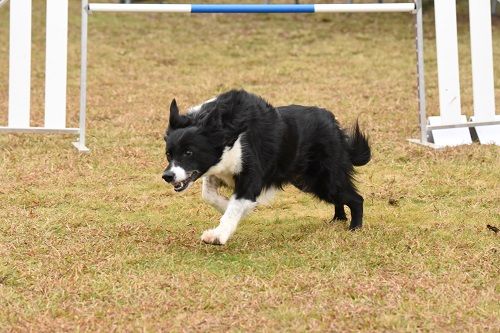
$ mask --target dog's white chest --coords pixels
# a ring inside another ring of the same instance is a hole
[[[242,145],[241,141],[243,136],[243,132],[235,142],[232,147],[227,147],[225,148],[220,160],[217,164],[213,166],[206,172],[205,176],[214,176],[220,179],[230,187],[234,187],[234,176],[241,172],[243,163],[242,158]]]

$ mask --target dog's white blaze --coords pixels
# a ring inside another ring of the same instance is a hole
[[[217,190],[218,188],[217,184],[212,181],[211,177],[203,177],[202,190],[202,198],[208,203],[218,210],[219,212],[224,213],[227,208],[228,204],[228,199],[220,195]]]
[[[245,217],[256,205],[258,203],[245,199],[236,199],[234,194],[230,199],[226,210],[220,220],[220,224],[216,228],[205,231],[201,238],[204,242],[214,244],[225,244],[235,231],[241,219]]]
[[[242,133],[235,142],[232,147],[225,147],[221,159],[217,164],[213,166],[206,172],[205,176],[215,176],[220,179],[224,181],[227,185],[233,187],[234,183],[233,176],[238,174],[241,172],[243,163],[242,158],[242,143],[241,143],[244,133]]]
[[[217,97],[212,98],[198,105],[190,107],[188,110],[188,114],[190,114],[195,113],[200,111],[203,106],[204,105],[211,102],[215,101]]]
[[[187,174],[185,170],[181,167],[175,165],[175,163],[174,162],[171,169],[170,169],[174,174],[174,182],[179,182],[184,180],[187,178]]]

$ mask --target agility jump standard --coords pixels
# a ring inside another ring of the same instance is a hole
[[[82,0],[82,4],[81,69],[80,119],[80,140],[74,145],[80,150],[85,150],[85,136],[86,88],[88,14],[95,12],[114,12],[143,13],[147,12],[170,13],[238,13],[242,14],[251,13],[331,13],[394,12],[403,12],[416,14],[417,52],[419,73],[418,77],[419,85],[419,91],[420,119],[426,119],[425,112],[425,90],[423,70],[423,47],[422,14],[421,0],[417,0],[413,3],[381,3],[359,4],[269,4],[256,5],[248,4],[124,4],[102,3],[88,3],[88,0]],[[422,133],[425,133],[425,124],[421,124]]]
[[[45,120],[44,127],[30,127],[31,63],[31,17],[32,11],[31,0],[16,0],[10,2],[9,85],[8,126],[0,126],[0,132],[22,132],[76,134],[80,133],[80,128],[66,128],[66,101],[67,49],[68,0],[47,0],[46,41],[45,94]],[[7,0],[0,0],[0,10],[4,10]]]
[[[93,12],[154,12],[177,13],[332,13],[349,12],[353,13],[370,12],[403,12],[415,14],[415,24],[417,67],[420,139],[409,141],[437,148],[452,145],[467,144],[472,142],[468,127],[474,127],[481,143],[495,143],[500,145],[500,116],[495,115],[491,26],[491,8],[488,0],[469,0],[471,35],[471,46],[473,74],[474,116],[468,121],[460,112],[460,94],[458,72],[458,58],[456,16],[456,5],[454,1],[435,1],[435,6],[439,88],[440,115],[427,118],[426,113],[424,69],[422,0],[416,0],[412,3],[329,4],[278,4],[274,5],[230,4],[130,4],[88,3],[88,0],[82,0],[82,64],[81,105],[80,116],[85,115],[86,95],[85,87],[86,69],[87,15]],[[81,137],[80,142],[85,139]]]

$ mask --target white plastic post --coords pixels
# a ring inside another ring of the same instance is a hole
[[[469,0],[470,33],[471,39],[471,53],[472,63],[473,89],[474,121],[496,121],[495,110],[494,80],[491,18],[491,9],[489,0]],[[480,126],[476,127],[476,132],[480,141],[482,144],[493,143],[500,145],[500,125],[494,125],[492,126]]]
[[[435,18],[436,40],[437,59],[439,88],[439,98],[442,121],[445,123],[456,123],[460,121],[461,109],[459,74],[458,49],[457,36],[456,7],[455,0],[440,0],[435,2]]]
[[[456,124],[466,122],[466,117],[461,115],[461,105],[459,75],[458,49],[457,34],[456,9],[455,0],[440,0],[434,2],[435,16],[436,42],[438,73],[439,93],[440,117],[429,117],[429,121],[430,125],[439,125]],[[435,146],[450,146],[463,144],[467,144],[472,142],[468,128],[455,128],[451,129],[432,130]]]
[[[418,88],[417,86],[418,92],[419,119],[420,131],[420,144],[428,144],[427,130],[426,105],[425,82],[424,57],[423,18],[422,0],[415,0],[416,10],[415,18],[416,48],[417,64]]]
[[[89,150],[86,146],[86,103],[87,91],[86,93],[87,85],[87,52],[88,30],[88,0],[81,0],[81,61],[80,66],[81,70],[80,77],[80,102],[79,125],[79,139],[77,142],[73,142],[73,145],[81,152],[89,152]]]
[[[10,2],[10,35],[9,40],[10,44],[9,59],[9,99],[8,122],[8,127],[16,127],[25,128],[30,126],[30,97],[31,75],[31,10],[32,4],[31,0],[16,0]]]
[[[46,62],[45,85],[45,127],[57,129],[66,127],[66,95],[67,73],[67,57],[68,23],[68,0],[47,0],[46,25]]]

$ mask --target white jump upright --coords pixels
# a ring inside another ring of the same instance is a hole
[[[31,80],[31,14],[32,10],[31,5],[31,0],[20,0],[11,2],[10,11],[9,58],[9,99],[8,128],[25,128],[29,127],[30,113]]]
[[[45,104],[44,127],[32,127],[30,123],[31,68],[32,26],[32,0],[11,0],[10,5],[9,62],[9,88],[8,121],[7,126],[0,126],[0,132],[60,133],[65,134],[79,134],[82,130],[82,123],[79,128],[66,128],[67,51],[68,31],[68,0],[46,0],[46,43],[45,66]],[[81,151],[89,151],[86,147],[77,143],[77,148]]]
[[[438,83],[440,87],[439,94],[440,116],[429,117],[429,125],[435,125],[458,124],[466,123],[467,119],[461,113],[461,97],[460,92],[459,67],[456,10],[455,0],[448,1],[435,1],[435,19],[436,41],[436,48],[438,63]],[[451,128],[432,131],[433,139],[436,144],[442,146],[468,144],[473,143],[468,128]]]
[[[481,144],[495,144],[500,145],[500,116],[495,115],[495,106],[491,14],[491,8],[489,0],[469,0],[469,7],[472,65],[474,116],[469,119],[461,113],[461,101],[459,77],[459,59],[457,35],[456,5],[454,0],[440,0],[435,2],[435,19],[440,111],[440,116],[433,116],[428,118],[428,125],[426,125],[427,141],[423,139],[419,143],[430,145],[431,147],[438,148],[473,143],[469,128],[473,128]]]
[[[494,74],[493,69],[493,58],[491,14],[489,0],[469,0],[469,8],[471,47],[473,90],[473,99],[474,115],[471,119],[478,122],[483,122],[500,121],[500,115],[495,114]],[[500,145],[500,125],[489,125],[475,128],[479,141],[483,144],[492,144]]]
[[[47,0],[46,27],[46,64],[45,87],[45,127],[52,128],[66,128],[66,97],[67,75],[67,48],[68,33],[67,29],[68,25],[68,0]]]

